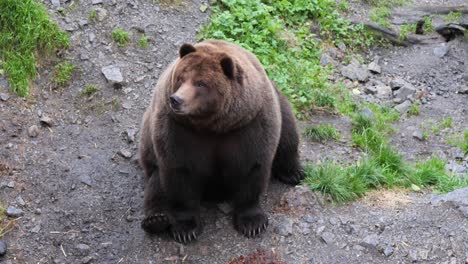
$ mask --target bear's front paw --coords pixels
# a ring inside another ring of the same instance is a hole
[[[186,220],[184,221],[178,221],[174,224],[171,227],[171,233],[174,240],[180,243],[186,244],[193,241],[197,239],[197,238],[200,234],[202,230],[201,225],[198,220]]]
[[[286,184],[293,185],[297,185],[305,178],[305,174],[303,170],[302,169],[298,169],[298,170],[292,172],[282,173],[278,173],[276,176],[277,179]]]
[[[259,209],[257,212],[251,213],[252,212],[246,213],[236,213],[234,216],[234,226],[237,231],[249,238],[257,236],[265,231],[268,225],[268,218],[266,214]]]
[[[165,231],[169,228],[170,224],[168,219],[166,215],[162,213],[156,213],[149,216],[145,217],[142,221],[141,225],[142,229],[149,233],[161,233]]]

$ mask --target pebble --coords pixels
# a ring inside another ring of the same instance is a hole
[[[29,136],[34,138],[38,136],[40,131],[38,126],[37,125],[33,125],[28,128],[28,134]]]
[[[127,159],[130,159],[132,156],[132,154],[130,150],[126,149],[120,149],[118,153],[118,154]]]
[[[21,209],[12,206],[8,207],[6,211],[6,215],[10,217],[21,217],[24,213],[22,209],[21,211]]]
[[[40,225],[36,225],[35,227],[31,229],[31,232],[34,233],[39,233],[39,232],[41,228],[41,226]]]
[[[135,141],[136,129],[132,128],[130,128],[126,130],[127,140],[129,143],[133,143]]]
[[[321,234],[321,238],[326,244],[330,244],[333,243],[335,239],[335,235],[329,232],[323,232],[322,236]]]
[[[4,256],[5,254],[6,256],[7,250],[7,245],[5,241],[1,240],[0,241],[0,257]]]
[[[380,74],[381,72],[381,67],[378,63],[378,59],[375,59],[375,60],[371,62],[368,66],[368,70],[373,73]]]
[[[51,0],[51,4],[56,8],[59,8],[60,6],[60,1],[58,0]]]
[[[87,256],[83,258],[82,257],[81,262],[83,264],[87,264],[92,262],[95,258],[96,257],[91,256]]]
[[[345,77],[354,81],[367,82],[369,77],[367,69],[361,65],[360,64],[356,59],[352,59],[351,63],[348,65],[343,67],[341,71],[341,74]]]
[[[92,178],[88,175],[84,175],[80,176],[80,179],[81,183],[86,184],[84,185],[92,186],[93,184]]]
[[[4,93],[0,93],[0,100],[2,101],[6,101],[10,98],[8,94]]]
[[[444,45],[437,47],[433,49],[434,55],[435,55],[440,58],[444,57],[448,52],[449,51],[448,46]]]
[[[101,0],[92,0],[92,4],[95,5],[101,4],[104,2]]]
[[[119,67],[115,65],[110,65],[108,66],[102,67],[101,70],[103,74],[109,83],[111,83],[116,88],[122,88],[123,76]]]
[[[372,110],[366,107],[361,109],[361,115],[366,118],[372,120],[374,118],[374,114]]]
[[[90,246],[89,246],[85,244],[81,243],[77,245],[76,244],[76,248],[78,252],[78,254],[83,255],[88,255],[90,250]]]
[[[40,119],[41,124],[51,127],[54,125],[54,121],[49,117],[45,115],[42,115],[42,117]]]
[[[412,138],[415,138],[421,141],[424,141],[425,140],[424,137],[423,131],[419,129],[417,129],[417,130],[413,132],[412,136],[414,137]]]
[[[281,216],[283,217],[280,217],[278,222],[274,229],[274,232],[282,236],[288,236],[292,234],[293,232],[293,220],[290,218],[285,216]]]
[[[374,234],[372,234],[367,236],[361,241],[360,245],[370,249],[377,249],[377,246],[379,242],[379,238],[378,235]]]
[[[383,254],[387,257],[391,256],[394,252],[394,248],[391,246],[386,246],[383,250]]]
[[[97,19],[100,23],[101,22],[106,18],[107,14],[107,10],[103,8],[97,7],[99,8],[94,8],[94,10],[96,10]]]
[[[26,204],[24,200],[21,196],[19,196],[16,198],[16,202],[20,205],[23,206],[27,205]]]
[[[404,103],[398,104],[398,105],[394,107],[398,112],[404,114],[402,113],[407,113],[412,104],[411,101],[407,100],[403,102]]]

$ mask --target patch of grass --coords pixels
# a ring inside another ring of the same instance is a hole
[[[453,11],[451,12],[444,17],[444,21],[447,22],[456,22],[460,21],[462,17],[462,13],[460,12],[455,12]]]
[[[62,87],[68,84],[69,83],[76,68],[72,63],[68,62],[62,62],[55,66],[55,73],[54,82],[57,86],[61,86]]]
[[[340,137],[340,133],[330,124],[320,124],[318,125],[306,128],[304,132],[304,136],[308,139],[314,141],[320,142],[325,141],[331,139],[339,139]]]
[[[434,31],[434,26],[432,22],[432,18],[430,16],[426,16],[425,18],[424,16],[424,20],[423,29],[424,33],[430,33]]]
[[[414,172],[411,178],[413,184],[423,187],[431,186],[435,186],[439,192],[449,192],[459,188],[468,187],[468,177],[460,177],[456,175],[451,174],[446,171],[445,166],[446,162],[436,157],[432,157],[426,161],[422,162],[416,164]]]
[[[453,121],[452,117],[444,117],[442,121],[440,126],[443,130],[445,128],[449,128],[453,127]]]
[[[88,16],[88,20],[91,22],[95,22],[97,19],[97,11],[94,9],[90,11]]]
[[[115,42],[121,47],[126,46],[130,40],[130,37],[129,32],[127,32],[120,28],[117,28],[112,31],[112,37]]]
[[[410,108],[408,112],[408,115],[411,116],[419,115],[420,113],[420,104],[418,103],[413,103]]]
[[[44,6],[34,0],[24,0],[20,1],[12,0],[1,0],[0,5],[0,58],[3,62],[3,69],[8,77],[12,91],[23,97],[29,95],[29,85],[32,79],[36,77],[37,71],[38,59],[41,57],[46,58],[51,57],[56,50],[67,48],[70,43],[69,36],[58,28],[57,24],[51,21]]]
[[[409,1],[406,0],[365,0],[363,1],[373,6],[381,6],[390,7],[399,6],[403,5]]]
[[[398,39],[401,41],[402,41],[406,40],[409,34],[417,32],[416,31],[417,24],[405,24],[401,26],[399,33]]]
[[[389,19],[391,16],[391,14],[387,6],[381,6],[371,10],[371,12],[369,14],[369,19],[379,25],[388,28],[392,27],[391,26]]]
[[[347,0],[341,0],[340,2],[339,0],[338,7],[337,5],[339,11],[344,12],[348,12],[350,7],[349,6],[349,1]]]
[[[327,43],[336,44],[345,43],[350,50],[369,46],[374,42],[371,34],[367,33],[362,26],[355,26],[341,16],[337,10],[336,2],[332,0],[314,1],[289,1],[255,0],[250,1],[238,0],[218,0],[211,8],[213,13],[209,24],[203,27],[198,36],[199,40],[214,38],[237,43],[255,54],[259,59],[270,77],[291,102],[298,118],[306,118],[310,108],[315,107],[333,108],[337,105],[328,80],[331,68],[327,67],[321,67],[319,63],[321,44],[315,40],[318,33]],[[311,28],[320,28],[318,29],[311,32]]]
[[[447,140],[447,143],[458,147],[463,151],[466,156],[468,153],[468,129],[464,131],[462,135],[457,135],[453,136]]]
[[[149,37],[145,35],[143,35],[139,38],[138,42],[138,46],[142,48],[146,48],[145,49],[149,47]]]
[[[99,87],[96,85],[91,84],[88,84],[84,86],[86,87],[81,91],[81,94],[86,96],[90,96],[98,91],[99,91]]]

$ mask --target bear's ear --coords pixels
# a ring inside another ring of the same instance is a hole
[[[179,54],[180,58],[181,58],[188,54],[196,51],[195,47],[190,44],[185,43],[185,44],[182,45],[179,50]]]
[[[223,56],[220,62],[220,63],[224,73],[229,79],[234,79],[234,64],[233,60],[229,57],[227,56]]]

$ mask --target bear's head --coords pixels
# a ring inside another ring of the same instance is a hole
[[[201,47],[195,47],[190,44],[183,44],[179,50],[179,59],[173,69],[171,80],[171,89],[167,99],[171,110],[176,116],[185,117],[192,119],[209,119],[216,115],[225,111],[226,104],[229,97],[234,96],[236,92],[233,92],[242,80],[239,77],[240,69],[229,55],[223,52],[214,51]]]

